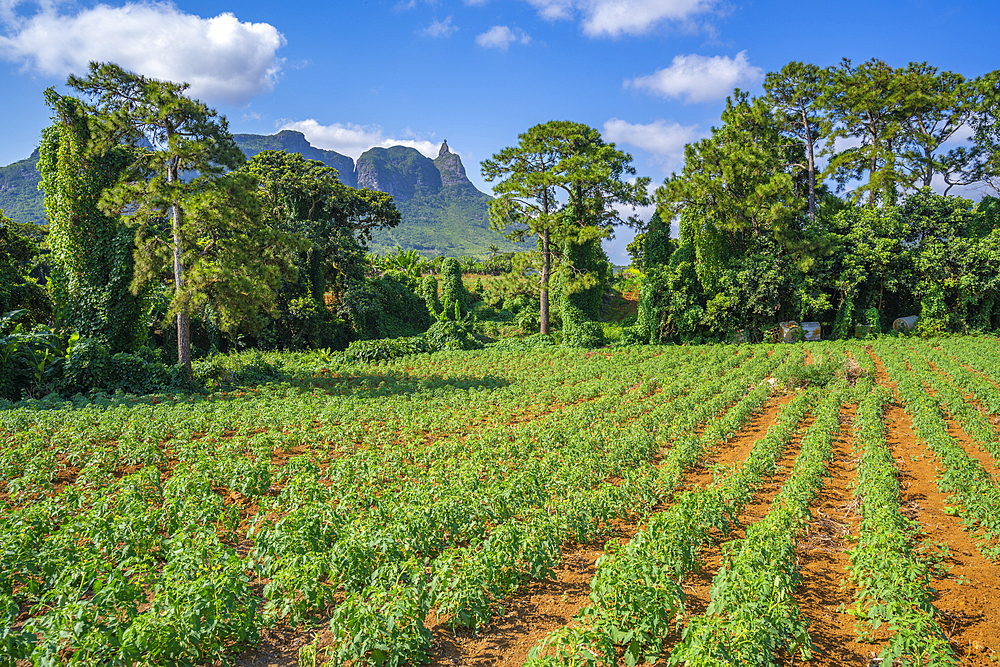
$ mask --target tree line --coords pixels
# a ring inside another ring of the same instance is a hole
[[[996,198],[986,196],[978,203],[949,194],[956,186],[997,188],[1000,171],[997,112],[1000,95],[1000,72],[971,79],[918,62],[896,69],[875,58],[858,66],[847,60],[828,68],[795,62],[765,76],[764,93],[756,99],[737,89],[728,100],[719,126],[708,137],[685,147],[685,165],[656,190],[657,216],[630,249],[645,273],[636,340],[692,340],[759,339],[780,320],[818,320],[834,338],[851,335],[857,325],[884,331],[896,317],[918,315],[922,333],[994,328],[1000,323],[996,297],[999,263]],[[680,235],[670,239],[670,222],[678,226]]]
[[[515,331],[558,335],[564,344],[589,347],[607,343],[600,310],[613,273],[601,245],[624,223],[642,231],[628,249],[642,276],[638,320],[621,334],[621,343],[762,340],[783,320],[818,320],[833,337],[886,329],[895,317],[918,314],[920,333],[994,329],[1000,324],[998,200],[987,196],[977,203],[949,194],[957,187],[1000,187],[1000,125],[997,121],[998,73],[970,79],[917,62],[897,70],[876,59],[857,66],[846,60],[830,68],[795,62],[767,76],[760,97],[735,90],[711,135],[685,147],[685,165],[648,196],[649,179],[637,176],[631,157],[585,124],[557,120],[534,126],[480,165],[484,179],[494,184],[490,226],[513,240],[535,239],[537,251],[484,260],[483,269],[504,277],[467,290],[459,262],[426,262],[409,252],[373,259],[366,251],[374,231],[398,225],[401,216],[386,193],[344,186],[334,169],[300,155],[266,150],[248,161],[235,145],[224,117],[185,94],[187,85],[151,79],[107,63],[91,63],[87,76],[68,78],[69,94],[45,91],[54,123],[43,132],[39,163],[50,222],[45,270],[31,264],[39,249],[9,220],[0,225],[0,362],[20,357],[21,373],[37,387],[65,360],[63,391],[116,384],[96,377],[133,378],[150,373],[191,380],[193,348],[344,349],[353,341],[357,359],[480,344],[471,333],[496,337]],[[4,363],[0,395],[17,396],[14,364]],[[620,212],[656,201],[656,213],[648,223]],[[405,342],[362,346],[360,341],[390,338]]]

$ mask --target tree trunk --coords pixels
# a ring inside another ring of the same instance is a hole
[[[933,157],[930,149],[925,148],[925,159],[926,165],[923,183],[924,187],[931,187],[933,176]]]
[[[871,153],[869,165],[869,208],[875,208],[877,203],[876,196],[876,190],[874,186],[877,170],[877,151],[879,143],[879,136],[876,125],[876,121],[868,114],[869,133],[871,138],[870,149]]]
[[[540,333],[548,335],[550,333],[549,320],[549,280],[551,268],[550,237],[549,229],[545,229],[542,234],[542,264],[540,294]]]
[[[816,213],[815,180],[816,182],[815,173],[814,141],[813,139],[806,110],[803,104],[801,108],[801,112],[806,139],[808,163],[808,214],[810,221],[815,221]]]
[[[182,293],[184,282],[184,269],[182,260],[183,246],[183,239],[181,231],[182,223],[182,211],[179,204],[175,203],[171,206],[172,216],[173,246],[173,269],[175,281],[175,298]],[[177,329],[178,363],[183,364],[186,368],[189,381],[193,379],[193,375],[191,359],[190,328],[189,314],[185,311],[177,313]],[[177,158],[170,157],[168,161],[167,170],[167,179],[170,184],[178,180],[178,169]],[[168,138],[171,133],[168,128]]]

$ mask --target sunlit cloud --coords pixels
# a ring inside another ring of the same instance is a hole
[[[763,80],[764,72],[761,68],[751,65],[747,58],[746,51],[740,51],[734,59],[726,56],[703,57],[695,54],[687,55],[679,55],[674,58],[671,66],[657,70],[653,74],[626,80],[624,86],[646,90],[664,97],[677,98],[684,97],[686,103],[706,102],[726,98],[736,87],[753,85]]]
[[[271,24],[242,22],[233,13],[224,13],[210,19],[186,13],[168,3],[128,3],[118,8],[102,4],[73,13],[62,13],[55,6],[45,5],[34,15],[27,17],[14,16],[15,4],[7,0],[0,10],[7,11],[7,33],[0,35],[0,58],[21,63],[26,70],[62,77],[72,73],[84,75],[90,61],[114,62],[127,69],[149,77],[192,84],[188,94],[209,102],[244,103],[256,96],[272,90],[280,74],[283,61],[276,53],[285,43],[285,37]]]

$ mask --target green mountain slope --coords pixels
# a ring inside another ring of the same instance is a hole
[[[42,224],[47,223],[47,217],[45,213],[43,193],[37,187],[40,180],[37,164],[39,154],[36,148],[30,157],[0,168],[0,207],[6,216],[19,223],[34,222]]]
[[[242,152],[249,158],[264,150],[283,150],[302,154],[306,158],[318,160],[329,166],[337,169],[341,182],[352,187],[357,187],[357,180],[355,176],[355,168],[353,159],[335,152],[316,148],[310,144],[302,133],[291,130],[284,130],[273,135],[238,134],[234,135],[234,140]]]
[[[525,249],[507,240],[489,228],[488,205],[490,198],[473,187],[448,186],[435,193],[419,194],[408,200],[397,204],[403,220],[399,227],[376,234],[371,245],[373,252],[385,253],[398,246],[404,249],[414,249],[428,256],[443,255],[456,257],[463,256],[484,256],[489,254],[491,245],[496,245],[502,252]]]

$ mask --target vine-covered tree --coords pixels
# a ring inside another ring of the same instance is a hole
[[[641,206],[648,203],[647,178],[629,179],[635,172],[630,155],[616,149],[613,143],[605,143],[598,131],[585,125],[566,121],[552,121],[532,127],[520,136],[518,145],[504,149],[481,163],[482,176],[489,182],[498,181],[493,190],[495,197],[490,206],[491,227],[518,242],[529,236],[538,237],[542,258],[539,284],[540,304],[540,332],[546,335],[550,330],[549,295],[553,248],[570,238],[581,244],[597,239],[610,237],[615,224],[623,222],[618,206]],[[630,217],[629,222],[638,226],[638,221]]]
[[[116,64],[91,63],[87,77],[69,76],[68,85],[91,100],[97,117],[92,125],[95,151],[107,153],[115,145],[126,144],[135,147],[135,157],[101,199],[100,208],[107,213],[127,215],[137,234],[136,274],[132,282],[132,293],[140,293],[151,280],[169,278],[173,287],[168,316],[177,316],[178,362],[191,369],[190,314],[211,301],[221,329],[251,324],[253,311],[273,306],[274,290],[295,271],[290,250],[300,244],[289,235],[263,226],[254,183],[246,174],[232,172],[245,160],[229,132],[226,120],[201,102],[185,96],[188,84],[162,81],[124,70]]]
[[[98,339],[113,352],[130,351],[141,343],[144,330],[142,321],[143,301],[142,293],[132,293],[129,288],[134,276],[135,231],[127,226],[120,216],[103,212],[99,207],[101,196],[135,160],[136,151],[119,143],[101,145],[96,139],[94,126],[98,121],[93,108],[76,98],[60,95],[51,88],[44,93],[46,101],[54,113],[54,124],[43,131],[38,165],[50,228],[48,242],[53,258],[55,298],[64,305],[69,319],[65,324],[82,335]]]

